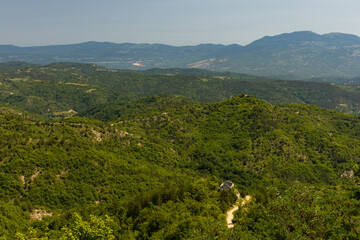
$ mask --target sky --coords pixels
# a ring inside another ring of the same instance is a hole
[[[106,41],[118,43],[128,42],[135,43],[159,43],[179,46],[200,44],[205,43],[246,45],[264,36],[271,36],[283,33],[306,30],[321,34],[333,32],[339,32],[353,34],[360,36],[360,0],[210,0],[0,0],[0,44],[10,44],[20,46],[34,46],[77,43],[89,41]]]

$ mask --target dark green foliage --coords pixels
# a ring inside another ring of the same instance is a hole
[[[124,70],[113,70],[92,64],[64,63],[55,63],[44,66],[30,65],[23,63],[8,63],[8,71],[0,72],[0,102],[16,106],[36,114],[40,114],[51,119],[57,119],[70,117],[78,113],[82,116],[94,117],[103,120],[113,120],[123,115],[123,111],[127,112],[128,101],[145,97],[155,94],[180,95],[199,101],[212,102],[223,101],[233,96],[241,94],[248,94],[265,100],[273,104],[284,103],[297,103],[314,104],[325,108],[338,110],[349,113],[360,113],[360,94],[357,87],[349,87],[334,85],[326,83],[316,83],[300,81],[284,81],[274,80],[242,74],[206,72],[189,69],[150,70],[143,72]]]
[[[240,236],[245,232],[250,232],[252,236],[258,239],[270,238],[271,239],[355,239],[359,238],[360,230],[358,223],[359,207],[359,202],[349,199],[346,191],[334,189],[324,189],[320,190],[305,185],[296,185],[280,193],[276,188],[268,188],[266,191],[270,192],[270,199],[265,202],[254,199],[251,207],[245,208],[237,212],[237,217],[234,234]]]
[[[89,224],[101,235],[106,229],[107,233],[121,239],[179,239],[210,238],[229,239],[239,237],[246,239],[276,238],[280,239],[313,238],[358,238],[359,224],[358,167],[360,156],[359,117],[323,109],[319,107],[294,104],[272,105],[262,100],[246,95],[240,95],[223,102],[213,103],[201,103],[178,96],[156,95],[139,100],[122,102],[113,109],[103,105],[104,115],[98,109],[92,113],[98,118],[112,121],[104,122],[87,118],[76,117],[60,120],[45,120],[4,105],[0,107],[0,196],[2,216],[0,223],[0,232],[2,237],[12,238],[28,233],[30,227],[35,230],[34,237],[47,236],[53,240],[77,231],[89,234]],[[247,194],[252,195],[252,201],[239,212],[233,230],[227,230],[225,223],[225,212],[234,204],[236,197],[232,191],[219,192],[218,187],[223,180],[231,180],[242,197]],[[354,170],[355,176],[350,178],[342,173]],[[34,213],[40,213],[42,220],[34,220]],[[83,225],[82,229],[76,229],[77,224]]]

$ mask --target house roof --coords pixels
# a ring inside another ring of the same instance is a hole
[[[231,183],[233,182],[226,180],[228,181],[223,182],[220,186],[220,190],[227,189],[231,189],[234,185],[234,183]]]

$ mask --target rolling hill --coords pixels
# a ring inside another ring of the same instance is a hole
[[[104,67],[92,64],[68,63],[54,63],[47,65],[34,65],[18,62],[0,64],[0,102],[23,108],[27,111],[54,119],[72,116],[78,113],[88,116],[88,112],[99,110],[115,111],[128,101],[141,98],[155,94],[176,95],[181,95],[197,101],[210,102],[224,101],[233,96],[244,94],[252,95],[265,100],[272,104],[283,103],[294,103],[311,104],[348,113],[360,113],[360,94],[358,86],[344,86],[318,82],[292,81],[279,80],[227,72],[217,72],[195,69],[154,69],[142,71],[108,69]],[[108,119],[117,116],[114,115],[105,117]]]
[[[215,236],[220,239],[242,238],[259,239],[267,237],[290,239],[297,236],[318,238],[325,235],[334,238],[359,236],[359,190],[357,185],[359,173],[360,145],[359,131],[360,122],[358,117],[324,109],[315,106],[297,105],[271,105],[262,100],[247,95],[240,95],[223,102],[215,103],[201,103],[175,96],[151,96],[142,100],[128,103],[128,111],[115,121],[106,123],[85,118],[73,118],[57,121],[44,120],[20,110],[5,106],[0,106],[0,180],[0,236],[8,239],[17,238],[34,239],[42,237],[52,239],[79,237],[133,239],[204,239]],[[252,195],[252,202],[236,216],[234,229],[228,231],[225,220],[225,212],[235,201],[234,192],[219,192],[218,187],[221,182],[228,179],[232,180],[243,197],[246,193]],[[347,177],[347,171],[356,175]]]

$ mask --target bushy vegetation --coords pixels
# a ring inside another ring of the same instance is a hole
[[[55,63],[44,66],[32,65],[24,63],[8,63],[0,65],[0,102],[19,107],[33,113],[39,114],[51,119],[59,119],[74,116],[77,112],[84,116],[93,117],[92,113],[98,109],[105,108],[109,111],[117,111],[118,115],[111,113],[113,117],[120,117],[120,113],[127,101],[138,99],[156,94],[181,95],[197,101],[208,102],[224,101],[233,96],[241,94],[248,94],[266,100],[272,104],[287,103],[313,104],[329,109],[350,113],[360,113],[360,92],[356,86],[340,86],[327,83],[296,81],[283,81],[240,74],[210,72],[193,69],[156,69],[145,71],[137,71],[108,69],[92,64],[64,63]]]
[[[295,185],[286,190],[281,192],[277,189],[271,188],[266,189],[267,193],[262,192],[260,197],[252,202],[251,207],[243,208],[237,212],[236,227],[233,235],[245,236],[250,236],[255,239],[263,239],[267,238],[274,239],[357,239],[360,237],[359,218],[359,213],[360,207],[359,202],[353,199],[348,194],[352,192],[335,188],[318,189],[312,186],[295,184]]]
[[[60,120],[46,120],[21,110],[4,105],[0,106],[0,160],[0,209],[1,213],[0,234],[3,238],[32,239],[93,239],[109,238],[124,239],[257,239],[268,238],[291,239],[303,238],[356,239],[359,233],[359,190],[357,186],[359,171],[360,120],[358,116],[323,109],[319,107],[293,104],[272,105],[262,100],[249,96],[241,95],[219,103],[200,103],[178,96],[155,95],[141,100],[123,102],[119,107],[119,114],[109,111],[93,111],[93,116],[106,121],[77,117]],[[219,192],[218,187],[223,180],[232,180],[242,196],[251,195],[252,201],[239,210],[234,220],[236,228],[228,230],[225,221],[225,212],[237,201],[233,191]]]

